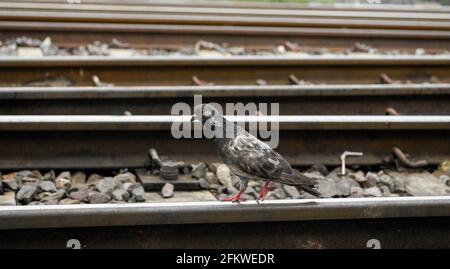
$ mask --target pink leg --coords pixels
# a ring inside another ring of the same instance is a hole
[[[222,201],[228,201],[235,202],[239,202],[241,200],[245,200],[241,198],[242,193],[246,190],[241,190],[243,191],[240,191],[235,195],[231,197],[224,198]]]
[[[269,186],[271,182],[269,181],[267,181],[261,190],[259,194],[259,196],[258,200],[263,201],[264,201],[265,197],[267,194],[269,190]]]

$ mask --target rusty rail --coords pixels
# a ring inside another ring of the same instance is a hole
[[[169,86],[125,87],[20,87],[0,88],[0,115],[122,115],[126,110],[135,115],[170,115],[173,104],[183,102],[193,105],[193,95],[201,95],[205,102],[217,102],[225,107],[226,103],[244,102],[267,103],[280,103],[279,115],[383,115],[388,108],[395,109],[405,115],[449,115],[450,84],[405,84],[369,85],[278,85],[256,86],[243,85],[231,86]]]
[[[98,76],[103,81],[123,86],[144,85],[192,85],[192,77],[196,76],[202,79],[217,85],[255,85],[257,80],[263,78],[270,84],[287,84],[290,74],[296,74],[300,78],[315,83],[345,84],[352,83],[377,83],[379,74],[386,73],[397,80],[417,82],[430,82],[433,77],[437,78],[444,82],[448,82],[450,75],[449,71],[450,57],[445,55],[435,56],[411,56],[407,55],[391,56],[336,56],[330,57],[325,56],[232,56],[228,57],[164,56],[106,57],[93,56],[87,57],[63,56],[34,57],[22,58],[8,56],[0,57],[0,85],[20,85],[26,82],[44,78],[50,74],[61,75],[75,82],[76,86],[87,86],[92,85],[92,76]]]

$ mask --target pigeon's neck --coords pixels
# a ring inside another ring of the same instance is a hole
[[[221,116],[220,115],[217,119],[216,123],[216,127],[218,130],[222,135],[219,137],[215,137],[214,140],[220,146],[229,142],[241,132],[241,128],[238,126],[233,122],[228,121],[225,117]]]

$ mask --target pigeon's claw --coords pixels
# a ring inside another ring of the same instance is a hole
[[[263,202],[269,190],[270,181],[267,181],[261,190],[259,194],[259,196],[257,200],[257,202],[259,201]]]
[[[242,192],[240,192],[235,195],[231,197],[227,197],[222,200],[223,201],[230,201],[234,203],[235,202],[246,201],[244,200],[246,199],[242,198],[241,197]]]

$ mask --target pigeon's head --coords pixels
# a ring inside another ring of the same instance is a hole
[[[203,123],[210,119],[214,119],[220,115],[219,111],[213,106],[208,104],[199,104],[201,105],[197,105],[194,109],[194,113],[191,119],[191,121],[199,120]]]

